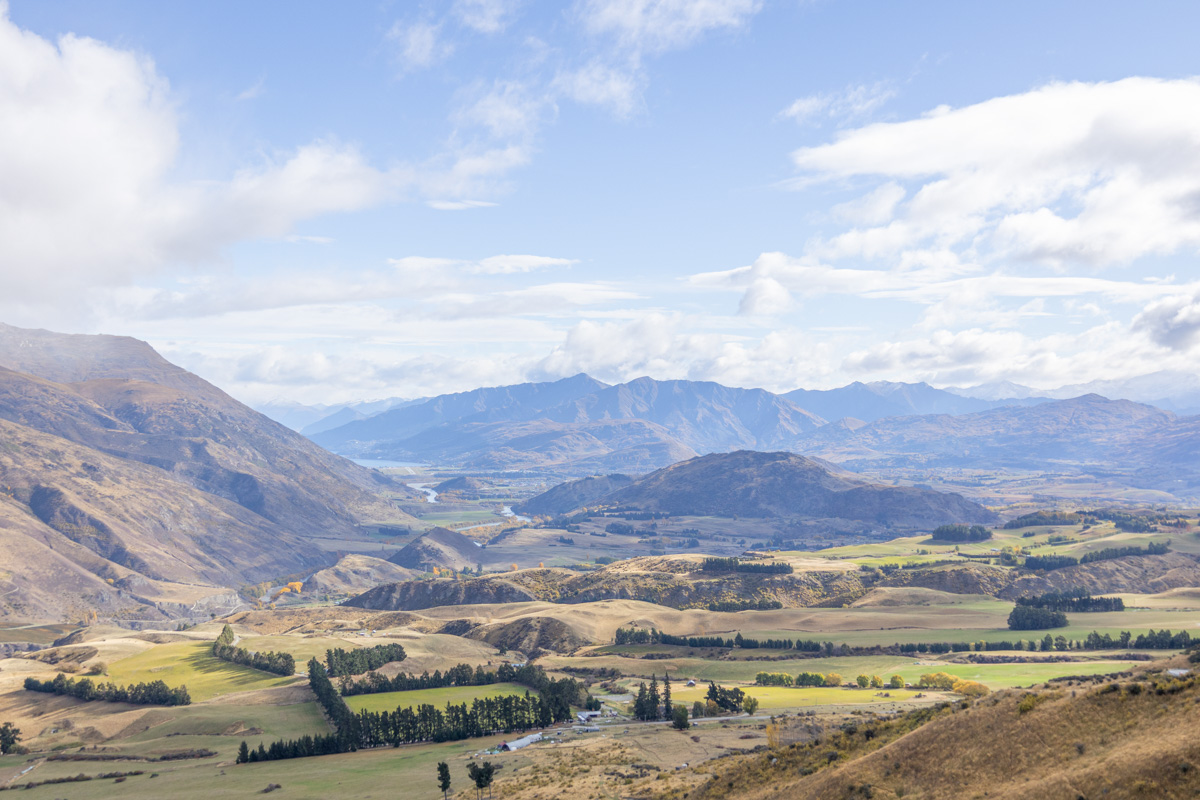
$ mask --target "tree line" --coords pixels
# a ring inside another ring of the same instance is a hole
[[[1106,548],[1088,553],[1080,558],[1064,555],[1027,556],[1024,563],[1025,569],[1050,571],[1066,567],[1131,556],[1139,556],[1162,555],[1168,553],[1170,548],[1167,542],[1151,543],[1144,549],[1136,546]]]
[[[191,699],[186,687],[171,688],[161,680],[122,686],[111,683],[94,683],[90,678],[68,679],[61,673],[51,680],[43,681],[30,677],[25,679],[24,686],[26,690],[73,697],[79,700],[117,702],[141,705],[183,706],[191,704]]]
[[[295,673],[295,659],[290,653],[280,652],[255,652],[233,645],[235,638],[232,628],[227,624],[214,642],[212,653],[217,659],[288,677]]]
[[[959,543],[966,543],[984,541],[992,538],[992,531],[981,525],[968,526],[964,524],[946,524],[936,527],[932,533],[932,540],[937,541]]]
[[[280,741],[252,750],[246,745],[239,749],[238,763],[303,757],[355,751],[360,748],[430,741],[439,742],[460,740],[502,732],[523,731],[571,719],[571,703],[579,701],[583,686],[571,678],[549,679],[538,667],[533,668],[541,674],[542,696],[516,694],[492,698],[477,698],[469,705],[448,703],[443,711],[429,704],[397,709],[393,712],[351,711],[330,679],[324,666],[314,658],[308,664],[310,686],[334,728],[334,733]]]
[[[709,557],[702,560],[701,571],[708,572],[735,572],[759,574],[788,574],[793,572],[792,565],[783,562],[763,563],[745,562],[736,557],[725,558]]]
[[[377,669],[388,663],[406,660],[406,653],[402,645],[393,643],[364,648],[356,648],[348,651],[341,648],[327,650],[326,657],[327,674],[331,677],[358,675]]]
[[[614,637],[614,643],[618,645],[637,644],[657,644],[698,648],[736,648],[755,649],[759,648],[772,649],[795,650],[805,652],[820,652],[823,644],[814,640],[767,639],[744,638],[740,632],[731,638],[716,636],[675,636],[653,628],[643,629],[633,628],[617,628]]]
[[[534,665],[515,667],[510,664],[502,664],[495,670],[486,670],[482,667],[473,668],[467,664],[460,664],[444,672],[436,671],[431,675],[428,671],[419,676],[402,672],[390,679],[373,671],[358,681],[343,678],[340,691],[343,696],[461,686],[476,686],[511,682],[529,687],[544,695],[548,693],[569,693],[573,689],[559,687],[560,683],[548,678],[542,668]],[[573,695],[568,702],[576,702]]]
[[[1065,612],[1080,613],[1122,611],[1126,608],[1123,601],[1120,597],[1095,597],[1082,590],[1075,590],[1062,593],[1053,592],[1031,597],[1018,598],[1015,603],[1019,606],[1028,606]]]

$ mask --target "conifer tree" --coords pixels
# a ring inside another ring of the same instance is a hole
[[[663,705],[663,718],[668,720],[672,719],[673,713],[672,709],[671,690],[669,676],[665,671],[664,676],[662,695]]]
[[[248,763],[250,759],[250,754],[247,742],[243,740],[240,745],[235,763],[242,764]]]
[[[446,762],[438,762],[437,768],[439,787],[443,794],[444,798],[448,797],[448,793],[451,783],[449,767]]]

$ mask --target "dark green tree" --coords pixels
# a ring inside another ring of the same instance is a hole
[[[682,705],[673,707],[671,718],[673,727],[678,730],[687,730],[690,726],[687,708]]]
[[[671,690],[669,674],[664,673],[664,677],[662,693],[663,707],[663,714],[664,718],[669,720],[673,719],[673,707],[671,697]]]
[[[660,697],[658,685],[656,677],[652,674],[652,678],[647,697],[646,720],[659,720],[659,705]]]
[[[235,763],[242,764],[248,763],[250,759],[250,751],[247,743],[244,739],[240,745]]]
[[[488,789],[490,798],[490,787],[493,780],[495,765],[487,761],[481,763],[471,762],[467,767],[468,774],[474,783],[477,789],[477,797],[482,797],[483,789]]]
[[[21,738],[21,731],[14,726],[11,722],[5,722],[0,728],[0,754],[8,754],[14,752]]]
[[[448,793],[451,783],[451,778],[448,764],[445,762],[438,762],[437,768],[439,787],[443,792],[444,798],[448,797]]]

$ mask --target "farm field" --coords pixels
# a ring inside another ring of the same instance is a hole
[[[279,676],[219,660],[211,655],[211,642],[179,642],[157,646],[109,665],[107,681],[122,684],[146,682],[161,680],[170,686],[186,685],[194,703],[232,692],[263,689],[285,686],[302,678]]]
[[[839,706],[905,702],[922,693],[918,690],[876,689],[854,689],[838,687],[784,687],[742,686],[744,692],[760,701],[759,712],[800,709],[816,706]],[[696,701],[704,702],[708,684],[701,684],[694,687],[672,687],[672,703],[685,703],[690,707]],[[852,680],[854,676],[843,675],[847,679]],[[882,675],[886,682],[889,675]]]
[[[352,711],[393,711],[399,707],[414,707],[418,705],[428,704],[442,709],[447,703],[458,704],[465,702],[469,705],[474,699],[492,698],[510,695],[524,695],[527,691],[532,695],[537,695],[536,691],[515,683],[499,683],[483,686],[456,686],[406,691],[356,695],[346,697],[345,701]]]
[[[922,674],[941,671],[978,681],[994,689],[1028,685],[1062,676],[1080,674],[1103,674],[1122,671],[1139,662],[1119,659],[1046,663],[992,664],[959,663],[934,657],[906,658],[893,656],[838,657],[815,659],[794,659],[775,661],[733,661],[684,658],[637,660],[610,656],[584,658],[554,656],[540,660],[547,669],[573,666],[616,669],[628,675],[646,679],[668,672],[674,685],[677,680],[724,681],[753,684],[757,672],[784,672],[794,675],[802,672],[839,673],[849,681],[859,674],[888,676],[899,673],[907,682],[916,683]]]

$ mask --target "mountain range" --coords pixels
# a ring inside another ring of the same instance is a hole
[[[640,379],[613,386],[579,375],[558,381],[489,388],[438,397],[402,406],[312,435],[315,442],[346,456],[426,462],[468,470],[538,470],[563,477],[619,473],[646,473],[702,454],[748,450],[779,450],[815,455],[855,470],[970,469],[1103,474],[1123,485],[1161,491],[1181,499],[1200,493],[1195,445],[1198,417],[1181,416],[1154,406],[1091,394],[1059,400],[1031,396],[996,400],[969,397],[917,383],[854,383],[836,390],[798,390],[784,395],[705,382]],[[1166,376],[1144,384],[1161,389]],[[1003,387],[1018,393],[1023,388],[1009,383]]]
[[[63,618],[96,607],[120,616],[153,616],[168,605],[173,615],[207,602],[236,602],[229,589],[327,565],[333,559],[314,540],[352,536],[363,520],[416,523],[379,496],[382,490],[404,497],[410,490],[316,446],[306,438],[248,408],[195,375],[166,361],[145,343],[127,337],[67,335],[0,325],[0,542],[7,557],[0,567],[0,617]]]

